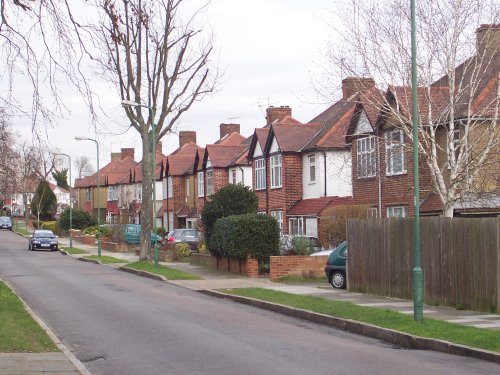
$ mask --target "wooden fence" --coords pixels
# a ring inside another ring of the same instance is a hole
[[[433,218],[421,218],[421,262],[424,275],[424,303],[482,311],[495,312],[500,311],[500,217],[475,219],[431,217]],[[370,219],[366,220],[354,219],[348,221],[348,288],[374,294],[406,299],[412,299],[412,272],[414,265],[413,219]]]

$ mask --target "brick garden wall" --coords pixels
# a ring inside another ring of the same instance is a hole
[[[271,281],[281,278],[281,277],[290,275],[308,277],[320,277],[325,275],[324,269],[328,256],[270,256],[270,277]]]
[[[241,260],[237,258],[229,257],[221,257],[218,259],[210,255],[192,253],[191,256],[191,264],[203,265],[218,269],[224,271],[233,273],[242,274],[246,276],[255,278],[259,276],[259,270],[258,263],[257,259],[252,258],[248,258],[245,260]]]

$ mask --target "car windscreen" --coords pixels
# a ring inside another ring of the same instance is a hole
[[[56,236],[53,233],[49,232],[41,232],[37,233],[34,233],[34,237],[39,238],[53,238]]]
[[[9,223],[11,222],[10,218],[6,217],[0,217],[0,222],[9,222]]]

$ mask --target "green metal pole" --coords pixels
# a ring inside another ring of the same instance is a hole
[[[93,141],[96,143],[97,153],[97,206],[98,204],[97,215],[98,229],[97,233],[98,251],[98,255],[100,258],[101,254],[101,250],[100,231],[100,179],[99,158],[99,145],[96,139]]]
[[[417,71],[416,56],[417,52],[416,39],[416,0],[411,0],[411,44],[412,66],[412,125],[413,147],[413,168],[414,190],[414,257],[413,280],[414,317],[414,321],[421,322],[423,319],[423,272],[421,266],[420,239],[419,183],[418,160],[418,128],[419,124],[417,98]]]
[[[156,236],[157,236],[156,215],[156,153],[155,134],[156,130],[155,121],[155,108],[150,108],[150,111],[152,119],[152,150],[153,156],[152,154],[153,174],[153,220],[154,242],[154,266],[158,268],[158,242]]]

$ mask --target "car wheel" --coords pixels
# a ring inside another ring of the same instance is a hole
[[[338,289],[344,289],[346,285],[345,274],[344,272],[340,271],[334,271],[331,276],[330,278],[330,282],[333,288]]]

